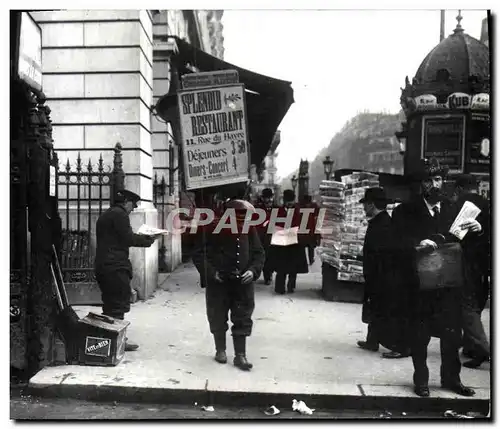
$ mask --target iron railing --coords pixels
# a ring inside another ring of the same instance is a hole
[[[168,191],[168,197],[173,196],[174,184],[174,176],[176,169],[174,159],[174,145],[169,145],[168,152],[169,166],[167,167],[168,173],[168,183],[165,179],[165,175],[162,174],[160,179],[157,173],[155,173],[153,184],[153,203],[158,213],[158,227],[165,230],[166,224],[166,220],[169,213],[169,206],[175,206],[170,202],[166,200]],[[168,272],[168,266],[166,262],[166,257],[165,236],[162,235],[159,248],[159,263],[158,268],[159,272]]]
[[[158,179],[157,173],[155,173],[153,184],[153,203],[157,210],[158,214],[159,224],[159,228],[165,229],[165,219],[168,215],[167,210],[167,205],[165,201],[167,184],[165,183],[165,178],[162,174],[161,180]],[[158,268],[159,272],[167,272],[167,266],[165,258],[166,257],[165,236],[162,234],[159,249],[159,253]]]
[[[94,262],[96,247],[95,225],[99,217],[113,202],[113,196],[117,190],[123,188],[123,175],[121,155],[121,146],[118,142],[114,149],[114,158],[113,169],[109,166],[105,166],[101,154],[95,167],[90,159],[85,166],[78,152],[75,169],[73,169],[69,160],[57,173],[57,197],[62,221],[61,254],[61,266],[65,283],[96,283],[94,271]]]

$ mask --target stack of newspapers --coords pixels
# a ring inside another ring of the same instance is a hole
[[[321,246],[318,250],[322,261],[338,270],[337,280],[356,282],[364,282],[362,256],[364,239],[367,227],[367,223],[363,207],[358,201],[363,198],[367,188],[379,186],[379,178],[376,174],[365,172],[356,172],[342,177],[340,182],[334,181],[322,181],[320,186],[321,206],[326,212],[321,226],[322,232]]]

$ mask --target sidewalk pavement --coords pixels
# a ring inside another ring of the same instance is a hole
[[[178,403],[206,403],[290,406],[293,398],[305,401],[311,407],[340,408],[392,407],[411,408],[469,408],[473,406],[487,406],[490,396],[490,363],[485,363],[477,370],[462,368],[462,383],[477,389],[475,398],[465,398],[444,390],[439,386],[440,351],[438,339],[431,339],[428,356],[431,398],[419,398],[413,392],[411,358],[391,360],[381,358],[381,352],[368,352],[357,347],[356,341],[365,338],[367,328],[361,321],[361,305],[326,301],[321,298],[321,268],[318,260],[307,275],[298,275],[297,288],[293,295],[274,295],[273,286],[265,286],[261,278],[256,284],[256,303],[253,333],[247,344],[247,356],[254,365],[252,372],[243,372],[232,365],[233,353],[230,334],[228,332],[228,364],[220,365],[214,361],[214,346],[206,318],[204,292],[199,285],[199,277],[193,265],[185,264],[160,279],[159,288],[151,299],[134,304],[127,318],[131,323],[127,332],[129,338],[141,345],[138,351],[126,353],[122,362],[117,367],[101,367],[70,365],[44,368],[30,380],[29,387],[34,394],[135,401],[170,401]],[[91,311],[100,313],[100,307],[75,307],[81,318]],[[489,336],[489,309],[483,314],[483,322]]]

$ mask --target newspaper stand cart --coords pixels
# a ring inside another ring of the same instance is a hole
[[[84,365],[111,366],[117,366],[123,358],[125,350],[126,329],[130,322],[113,318],[105,315],[100,315],[90,312],[87,316],[79,321],[80,327],[79,350],[79,364]]]

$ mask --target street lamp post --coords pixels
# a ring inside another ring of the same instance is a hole
[[[334,161],[330,159],[330,156],[326,156],[324,161],[323,161],[325,176],[326,176],[326,180],[330,180],[330,178],[332,171],[334,163]]]
[[[293,175],[291,179],[292,187],[295,194],[296,185],[297,187],[298,180],[296,176],[297,175]]]
[[[403,158],[403,171],[407,171],[407,167],[408,159],[406,155],[407,150],[408,132],[407,127],[407,123],[403,121],[402,126],[402,130],[395,133],[396,138],[398,139],[399,145],[399,153]]]

